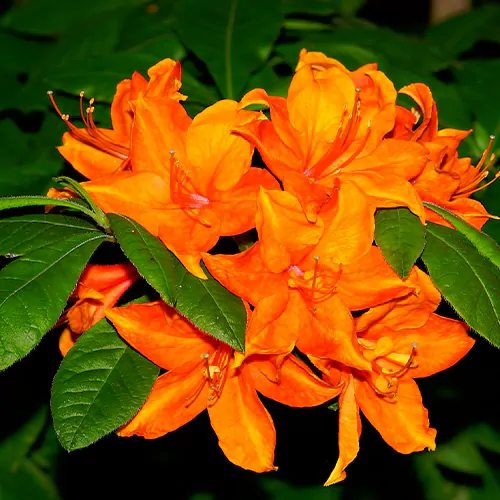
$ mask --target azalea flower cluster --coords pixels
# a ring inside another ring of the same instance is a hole
[[[480,229],[489,216],[480,203],[469,198],[487,174],[488,149],[476,167],[456,150],[469,131],[439,129],[436,105],[427,86],[416,83],[399,90],[414,99],[417,108],[409,110],[396,104],[397,93],[391,81],[373,63],[352,71],[321,53],[302,51],[286,98],[269,95],[262,89],[251,90],[239,101],[221,100],[190,119],[182,104],[180,63],[167,59],[148,70],[149,80],[137,73],[119,84],[111,109],[112,130],[95,126],[93,99],[85,110],[81,99],[82,128],[78,128],[60,111],[69,128],[58,151],[89,181],[81,183],[101,209],[132,217],[165,244],[194,276],[206,279],[202,261],[213,277],[244,301],[248,310],[244,354],[205,334],[162,301],[116,307],[117,300],[139,277],[132,265],[88,266],[80,280],[61,340],[61,351],[68,352],[78,335],[106,316],[129,344],[164,370],[140,412],[117,432],[122,436],[159,437],[184,425],[206,408],[222,449],[231,462],[257,472],[274,470],[275,427],[257,393],[292,407],[319,406],[339,396],[339,455],[326,486],[344,480],[346,468],[358,454],[362,412],[392,448],[403,453],[435,448],[435,435],[415,379],[428,376],[454,365],[474,345],[465,323],[435,314],[442,297],[427,274],[415,266],[404,281],[393,271],[374,242],[374,214],[380,208],[406,207],[423,221],[447,222],[423,206],[423,199],[445,207]],[[210,253],[220,238],[248,234],[255,227],[259,238],[249,248],[229,254]],[[265,166],[252,166],[255,148]],[[52,196],[67,196],[65,192],[51,191]]]

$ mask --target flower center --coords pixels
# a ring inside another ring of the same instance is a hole
[[[314,256],[314,266],[312,270],[304,271],[296,265],[290,266],[289,270],[288,286],[292,289],[298,290],[305,299],[313,304],[322,302],[329,299],[336,291],[336,284],[340,278],[341,268],[335,273],[330,270],[320,269],[319,262],[319,256]]]
[[[207,227],[211,226],[210,222],[200,218],[197,211],[210,203],[210,200],[204,196],[197,193],[196,189],[183,166],[175,157],[175,150],[170,150],[170,194],[172,202],[179,206],[184,210],[186,214]]]
[[[209,389],[208,404],[212,405],[216,403],[222,392],[224,387],[231,358],[233,353],[233,349],[224,343],[219,341],[217,348],[210,355],[208,352],[203,354],[202,375],[203,373],[201,385],[196,389],[195,393],[186,399],[186,407],[194,402],[208,382]]]
[[[495,160],[495,155],[491,154],[489,161],[486,161],[491,149],[493,143],[496,137],[491,134],[488,146],[483,153],[479,162],[476,166],[471,168],[467,173],[461,184],[453,194],[451,197],[452,200],[461,197],[466,198],[474,193],[484,189],[495,181],[500,175],[500,171],[496,173],[493,179],[479,187],[479,185],[489,174],[489,169],[493,164]]]
[[[88,107],[84,110],[83,102],[84,92],[80,91],[80,115],[86,129],[80,129],[70,122],[70,118],[69,114],[63,114],[57,104],[52,91],[48,91],[47,93],[54,108],[57,113],[70,129],[71,133],[75,139],[98,150],[123,160],[123,162],[117,170],[125,170],[130,162],[129,157],[129,149],[126,147],[113,141],[100,130],[96,125],[93,118],[93,113],[95,109],[94,104],[94,98],[90,99]]]
[[[367,131],[356,150],[346,159],[332,171],[327,170],[334,162],[338,158],[346,151],[356,138],[358,133],[361,121],[361,104],[359,96],[361,90],[356,88],[355,100],[352,108],[349,112],[347,104],[344,107],[343,113],[340,121],[337,133],[330,147],[323,157],[314,165],[308,168],[303,172],[306,176],[315,180],[319,180],[338,173],[355,159],[364,147],[368,139],[371,129],[371,122],[368,121]]]
[[[395,398],[398,393],[398,381],[402,377],[410,370],[418,366],[416,359],[417,351],[417,343],[412,343],[408,353],[396,352],[392,341],[390,337],[382,337],[376,342],[365,339],[358,338],[358,342],[365,358],[372,363],[373,373],[367,374],[366,379],[377,395],[386,398]]]

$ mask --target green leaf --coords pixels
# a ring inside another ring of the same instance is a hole
[[[203,266],[204,271],[208,279],[202,280],[190,274],[172,253],[168,251],[161,241],[152,235],[138,223],[122,215],[116,214],[108,214],[112,229],[118,242],[125,254],[150,285],[157,290],[164,301],[173,306],[200,330],[224,342],[237,350],[244,351],[244,339],[246,324],[246,313],[242,300],[231,293],[212,277]]]
[[[43,431],[47,420],[48,408],[43,406],[26,422],[17,430],[0,443],[0,499],[5,500],[33,499],[42,500],[57,500],[59,497],[56,486],[48,475],[32,458],[32,451]]]
[[[27,354],[36,346],[43,336],[56,322],[65,306],[68,297],[74,288],[80,275],[91,256],[97,248],[108,236],[101,233],[86,232],[73,235],[61,240],[56,240],[45,246],[18,258],[0,271],[0,354],[0,370],[5,369]]]
[[[202,265],[203,270],[207,276],[208,280],[202,280],[192,275],[182,266],[176,267],[177,300],[175,306],[179,313],[189,319],[196,327],[222,341],[239,351],[244,352],[244,342],[247,316],[242,300],[230,292],[211,276],[206,267]]]
[[[467,60],[453,66],[452,70],[457,80],[456,87],[462,97],[472,109],[476,118],[480,125],[484,128],[488,135],[499,135],[500,129],[500,94],[491,90],[496,88],[500,79],[500,59],[492,59],[490,60]]]
[[[159,368],[125,343],[118,335],[112,326],[104,319],[82,335],[64,359],[54,379],[51,403],[54,424],[59,441],[66,450],[70,451],[85,447],[115,430],[133,417],[141,407],[148,396],[159,372]]]
[[[12,197],[8,197],[0,198],[0,211],[15,208],[20,208],[30,206],[54,206],[70,208],[81,212],[95,220],[98,224],[99,221],[96,215],[84,205],[75,201],[63,199],[47,197],[45,196],[18,196]]]
[[[408,276],[414,264],[421,254],[425,245],[425,226],[422,225],[418,217],[411,212],[406,208],[378,209],[375,218],[375,240],[387,261],[403,280]]]
[[[426,207],[440,215],[451,224],[471,242],[475,246],[479,253],[490,260],[500,269],[500,248],[492,238],[486,234],[478,230],[460,217],[449,211],[437,205],[427,202],[423,202]]]
[[[427,222],[427,242],[422,257],[433,282],[445,298],[468,325],[496,346],[500,348],[500,270],[488,259],[482,256],[467,238],[457,231],[440,225]]]
[[[59,239],[63,239],[76,234],[86,233],[91,232],[100,233],[100,231],[87,221],[74,217],[55,214],[37,214],[35,215],[27,215],[12,217],[0,220],[0,255],[11,257],[23,255],[29,252],[45,246]]]
[[[197,0],[185,0],[179,2],[175,15],[177,21],[175,25],[182,42],[196,54],[207,66],[224,98],[239,98],[251,73],[264,63],[270,53],[273,42],[278,37],[283,17],[279,0],[220,0],[216,2],[201,2]],[[265,13],[265,22],[263,22],[263,13]]]
[[[158,291],[162,299],[169,305],[174,305],[176,299],[175,278],[176,280],[175,270],[180,264],[173,254],[167,250],[163,243],[146,230],[139,224],[125,216],[117,214],[108,214],[112,230],[124,253],[141,275],[154,289]]]
[[[46,423],[48,414],[47,407],[43,406],[36,411],[32,417],[17,430],[0,443],[0,470],[6,471],[16,469],[21,461],[26,457],[40,435]]]
[[[436,25],[431,25],[426,34],[426,38],[428,42],[437,46],[452,57],[456,57],[470,48],[480,40],[488,40],[500,42],[500,37],[498,31],[498,27],[500,23],[500,6],[491,4],[481,6],[461,15],[454,16]]]
[[[82,15],[89,19],[99,18],[106,12],[114,9],[125,8],[143,3],[143,0],[102,0],[98,2],[88,2],[83,6],[78,2],[62,2],[59,0],[38,0],[34,2],[24,2],[20,3],[14,8],[8,11],[3,17],[0,24],[5,27],[18,31],[41,35],[52,35],[64,31],[68,25],[78,21],[82,22]],[[88,28],[90,31],[93,27]]]
[[[135,70],[146,76],[148,68],[159,62],[156,57],[148,54],[131,52],[127,53],[118,53],[96,57],[87,58],[78,62],[70,61],[55,68],[45,76],[45,85],[54,89],[62,89],[77,96],[83,90],[86,96],[93,96],[97,101],[111,102],[115,93],[117,84],[123,79],[130,78]],[[99,102],[95,106],[99,113]]]
[[[450,64],[449,58],[441,53],[439,48],[427,43],[418,38],[394,32],[386,27],[340,27],[333,30],[326,30],[322,32],[308,32],[307,41],[301,41],[297,43],[279,45],[276,50],[286,56],[287,62],[293,69],[296,65],[300,49],[304,47],[311,51],[321,51],[330,57],[338,58],[353,71],[361,64],[377,62],[381,70],[388,70],[387,65],[415,72],[420,75],[428,75],[445,68]],[[338,50],[343,47],[342,52],[351,51],[354,67],[350,67],[351,61],[343,59],[342,55]],[[297,35],[292,32],[292,36]]]

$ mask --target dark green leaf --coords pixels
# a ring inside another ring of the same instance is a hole
[[[496,346],[500,348],[500,270],[488,259],[482,256],[467,238],[457,231],[440,225],[427,222],[427,242],[422,257],[433,282],[445,298],[469,326]]]
[[[209,279],[203,281],[189,273],[173,254],[169,252],[161,242],[136,222],[122,215],[108,214],[109,219],[116,238],[128,258],[137,268],[140,274],[158,291],[165,302],[171,304],[200,330],[243,352],[246,323],[246,313],[242,300],[231,293],[212,277],[203,266],[204,271]]]
[[[500,37],[498,31],[498,27],[500,23],[500,6],[491,4],[481,6],[461,15],[454,16],[439,24],[430,26],[426,35],[428,42],[437,46],[452,57],[456,57],[473,46],[478,40],[488,40],[500,42]]]
[[[500,94],[494,91],[496,88],[500,79],[500,59],[493,59],[489,60],[470,60],[462,61],[453,67],[453,72],[457,80],[457,88],[462,97],[466,100],[473,111],[476,118],[479,123],[484,129],[488,135],[498,135],[500,132],[500,114],[498,111],[500,108]]]
[[[242,300],[231,293],[210,275],[207,269],[202,265],[204,271],[208,278],[207,280],[201,280],[191,274],[182,266],[177,267],[177,301],[175,306],[179,313],[187,318],[202,331],[207,333],[224,342],[235,349],[244,352],[244,343],[246,323],[246,312]]]
[[[82,204],[75,201],[63,199],[46,197],[46,196],[18,196],[14,197],[10,197],[0,198],[0,211],[15,208],[20,208],[30,206],[54,206],[70,208],[81,212],[95,220],[96,219],[96,215]]]
[[[4,471],[16,469],[21,461],[25,458],[42,432],[46,422],[48,414],[47,407],[43,406],[37,410],[33,416],[17,430],[0,443],[0,471]]]
[[[493,239],[486,234],[478,230],[460,217],[441,207],[432,203],[424,202],[426,207],[440,215],[451,224],[460,232],[475,246],[479,253],[493,262],[497,268],[500,268],[500,248]]]
[[[279,0],[220,0],[216,2],[201,2],[197,0],[184,0],[179,3],[175,14],[177,21],[175,25],[182,42],[204,61],[217,84],[223,96],[229,98],[239,98],[251,73],[266,61],[274,41],[278,36],[283,17]],[[262,15],[265,11],[265,23]]]
[[[34,499],[39,500],[56,500],[60,497],[52,480],[32,459],[31,452],[42,432],[47,421],[48,409],[44,405],[25,423],[17,430],[0,443],[0,499],[5,500]]]
[[[379,209],[376,214],[375,219],[375,240],[387,261],[396,272],[404,279],[408,276],[414,264],[421,254],[425,245],[425,228],[421,223],[418,217],[412,213],[406,208],[390,208],[388,209]]]
[[[361,64],[377,62],[381,70],[385,71],[387,63],[394,67],[410,70],[420,75],[428,75],[449,65],[449,59],[439,51],[439,47],[428,44],[417,38],[395,32],[387,28],[373,27],[341,27],[334,30],[326,30],[322,32],[309,32],[307,38],[307,44],[302,41],[289,45],[279,45],[276,50],[286,56],[287,62],[293,69],[296,65],[300,49],[306,46],[307,50],[323,51],[328,57],[341,58],[341,62],[352,70]],[[338,48],[344,47],[343,52],[350,51],[356,60],[355,67],[350,67],[350,60],[344,60]]]
[[[87,23],[92,19],[98,18],[108,11],[121,8],[125,8],[143,3],[143,0],[104,0],[97,2],[89,2],[84,6],[77,2],[62,2],[59,0],[38,0],[31,2],[24,2],[17,4],[17,7],[10,10],[3,17],[1,25],[18,31],[42,35],[52,35],[64,31],[68,25],[78,21],[82,22],[82,16],[85,16]],[[87,30],[92,30],[93,26],[89,26]]]
[[[62,446],[69,451],[85,447],[115,430],[133,417],[144,403],[159,373],[159,368],[129,346],[121,339],[111,325],[104,319],[82,335],[73,348],[69,351],[56,375],[53,383],[51,405],[55,429]]]
[[[0,353],[0,370],[5,369],[30,352],[38,343],[44,334],[55,324],[65,305],[68,297],[74,288],[83,269],[96,249],[108,236],[101,233],[89,232],[74,235],[62,240],[57,240],[39,249],[18,258],[0,271]]]
[[[47,245],[59,239],[63,239],[76,234],[86,233],[94,231],[99,234],[99,230],[90,223],[84,220],[74,217],[55,214],[36,214],[34,215],[26,215],[0,219],[0,255],[5,255],[10,257],[22,255]]]
[[[54,89],[62,89],[77,96],[83,90],[87,96],[92,96],[98,101],[111,102],[115,93],[117,84],[123,79],[130,78],[135,70],[146,76],[148,68],[159,62],[156,57],[148,54],[130,52],[87,58],[76,64],[72,61],[54,68],[52,72],[45,77],[45,85]],[[99,103],[96,103],[97,113],[99,110]]]
[[[175,267],[181,265],[173,254],[167,250],[163,243],[152,235],[136,222],[122,215],[116,214],[108,214],[112,230],[125,255],[134,265],[142,276],[154,289],[158,291],[162,299],[169,305],[174,305],[176,299],[175,278]]]

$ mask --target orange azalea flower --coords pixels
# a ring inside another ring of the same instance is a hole
[[[241,108],[254,103],[269,106],[271,120],[252,121],[234,129],[257,147],[269,169],[282,181],[285,190],[297,197],[309,221],[314,222],[322,206],[328,202],[339,183],[354,183],[378,207],[408,206],[417,215],[424,213],[420,199],[407,180],[418,175],[426,163],[427,150],[419,145],[405,141],[382,139],[394,127],[396,92],[391,82],[371,64],[351,74],[341,65],[321,54],[302,52],[297,71],[290,85],[287,99],[268,95],[263,89],[253,89],[241,100]]]
[[[179,91],[181,84],[181,64],[170,59],[165,59],[148,70],[149,82],[138,72],[134,72],[131,79],[126,79],[119,83],[111,107],[111,118],[113,129],[105,129],[97,127],[94,121],[94,99],[90,100],[88,107],[84,109],[83,99],[84,92],[80,92],[80,112],[85,128],[78,128],[69,121],[69,115],[62,113],[55,102],[51,90],[49,96],[57,112],[67,124],[71,131],[63,134],[63,146],[58,147],[59,152],[78,171],[89,179],[95,179],[107,174],[126,169],[129,165],[131,131],[134,115],[131,102],[136,100],[139,94],[150,96],[163,96],[177,101],[187,99]]]
[[[117,212],[131,217],[161,239],[166,246],[177,255],[190,272],[201,278],[205,277],[199,264],[200,252],[211,250],[221,236],[237,235],[254,227],[256,196],[260,186],[273,188],[278,186],[276,180],[265,170],[251,167],[253,147],[244,139],[230,132],[234,126],[259,119],[261,114],[248,111],[238,111],[238,102],[223,100],[206,109],[191,120],[180,103],[170,99],[138,96],[132,138],[131,170],[120,172],[83,184],[96,203],[106,212]]]
[[[362,355],[356,342],[354,322],[350,311],[366,309],[411,292],[415,288],[401,280],[385,261],[379,249],[373,246],[373,210],[357,187],[347,184],[340,189],[335,210],[319,218],[317,224],[309,224],[297,200],[288,192],[261,190],[258,201],[257,226],[259,241],[248,250],[237,255],[204,255],[204,260],[211,274],[232,292],[255,306],[247,337],[246,354],[263,352],[279,355],[289,354],[296,345],[302,352],[320,357],[332,358],[352,367],[369,370],[371,366]]]
[[[257,356],[237,366],[236,359],[242,355],[221,342],[200,331],[165,303],[158,301],[150,303],[111,309],[105,313],[126,341],[150,360],[169,371],[158,378],[147,401],[136,416],[117,432],[122,436],[139,435],[149,439],[160,437],[184,425],[204,410],[208,410],[211,424],[219,439],[219,444],[228,459],[240,467],[258,472],[274,470],[275,429],[271,417],[257,396],[256,390],[266,396],[287,405],[301,407],[318,405],[336,396],[340,390],[328,386],[314,375],[306,365],[293,356],[287,356],[278,372],[269,357]]]
[[[368,318],[363,315],[357,319],[357,341],[364,357],[371,365],[371,371],[354,370],[333,361],[313,359],[314,363],[326,373],[334,386],[342,385],[342,393],[339,399],[339,459],[325,486],[339,482],[346,477],[345,469],[355,458],[359,450],[359,439],[361,431],[360,409],[389,445],[399,452],[405,454],[426,449],[434,450],[436,431],[429,426],[428,413],[423,404],[418,386],[413,379],[428,376],[448,368],[461,359],[470,349],[475,342],[467,335],[468,326],[464,323],[439,316],[433,312],[439,302],[435,300],[439,294],[428,276],[415,267],[408,279],[420,288],[420,294],[412,294],[402,299],[397,299],[367,312]]]
[[[429,150],[430,160],[424,169],[412,182],[422,199],[439,205],[462,217],[479,230],[488,219],[489,215],[480,202],[469,198],[471,194],[484,188],[493,182],[500,175],[498,172],[492,181],[484,185],[478,186],[487,176],[494,159],[494,154],[487,160],[494,138],[490,137],[490,143],[476,166],[472,165],[470,158],[458,158],[457,149],[461,142],[471,132],[452,129],[438,130],[438,116],[437,107],[430,90],[426,85],[418,83],[401,88],[400,92],[413,98],[420,108],[418,112],[412,112],[399,107],[398,116],[393,133],[394,137],[421,143]],[[430,209],[425,210],[427,220],[452,227],[447,221]],[[422,121],[417,128],[413,129],[422,114]]]
[[[106,309],[113,307],[120,298],[139,277],[135,267],[128,263],[113,265],[88,265],[82,273],[76,288],[70,297],[70,301],[76,301],[66,312],[63,317],[68,325],[60,336],[59,347],[63,357],[75,343],[79,335],[90,328],[105,317]]]

